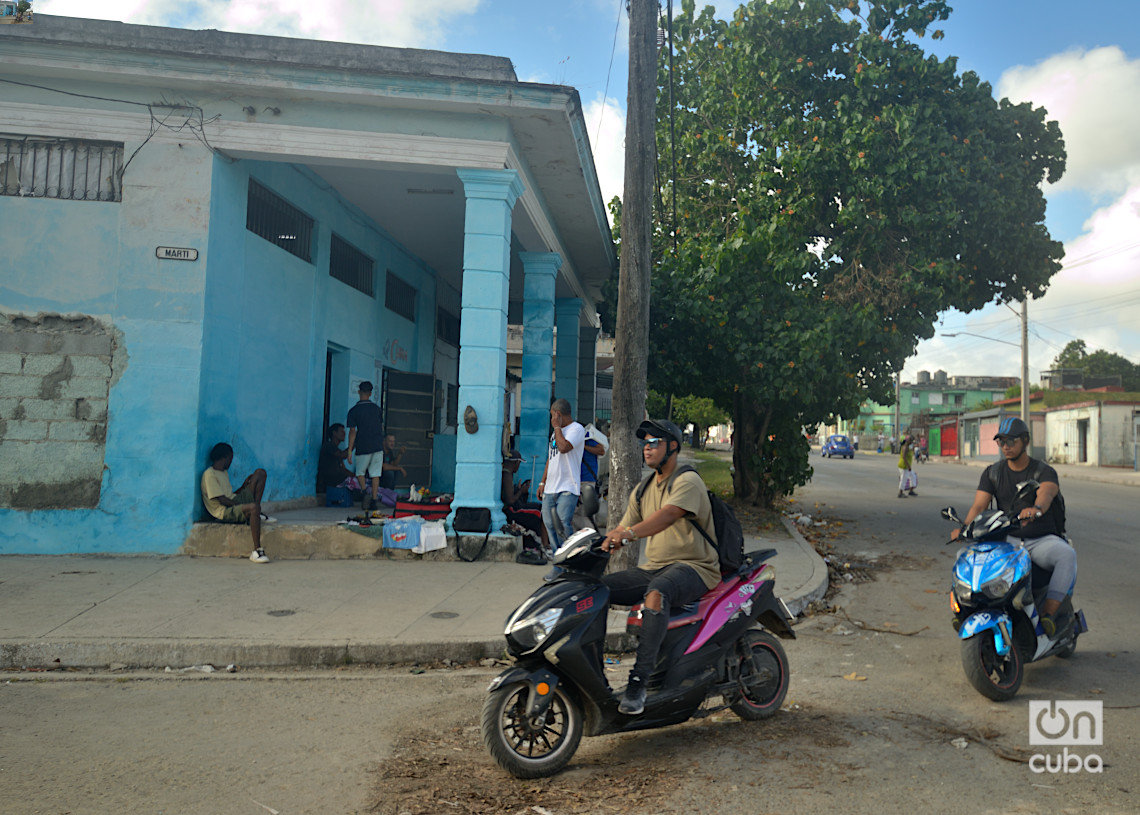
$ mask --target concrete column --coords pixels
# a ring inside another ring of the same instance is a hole
[[[555,363],[555,381],[554,392],[555,398],[565,398],[571,403],[571,416],[577,415],[576,406],[578,398],[579,352],[579,314],[582,302],[580,298],[560,298],[555,303],[557,338],[557,345]]]
[[[507,320],[512,208],[524,188],[515,170],[457,170],[466,194],[459,370],[459,424],[456,457],[455,498],[452,507],[486,507],[492,510],[492,530],[496,532],[505,522],[500,496],[507,334]],[[469,404],[478,415],[478,431],[470,434],[464,426],[464,414]]]
[[[596,352],[599,329],[592,326],[585,326],[580,329],[579,344],[579,362],[577,420],[584,425],[595,421],[596,393]]]
[[[519,452],[524,456],[524,463],[520,468],[520,479],[531,478],[533,471],[532,498],[537,498],[537,487],[545,464],[550,426],[549,412],[553,375],[555,296],[556,277],[563,260],[557,253],[523,253],[519,256],[524,266],[523,341]]]

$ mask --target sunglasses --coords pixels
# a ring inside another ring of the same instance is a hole
[[[1018,440],[1017,438],[1003,437],[997,440],[998,445],[1002,447],[1012,447]]]
[[[657,448],[664,439],[660,438],[647,437],[643,439],[644,446],[653,449]]]

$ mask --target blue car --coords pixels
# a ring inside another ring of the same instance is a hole
[[[854,455],[854,448],[851,441],[847,436],[839,434],[835,434],[828,437],[827,441],[823,445],[821,451],[821,455],[825,457],[839,456],[853,459]]]

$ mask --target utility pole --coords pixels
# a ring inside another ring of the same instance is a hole
[[[615,338],[613,405],[610,454],[609,523],[613,528],[623,516],[629,497],[640,480],[643,462],[634,432],[642,420],[646,403],[652,224],[652,201],[656,152],[655,121],[657,60],[656,45],[658,3],[654,0],[629,0],[629,65],[618,305]],[[631,568],[638,562],[638,546],[623,547],[611,560],[611,569]]]
[[[1030,427],[1029,393],[1028,340],[1027,297],[1021,302],[1021,419]]]

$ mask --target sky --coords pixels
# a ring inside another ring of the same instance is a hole
[[[1057,184],[1045,186],[1049,233],[1065,244],[1066,258],[1044,297],[1028,302],[1030,382],[1035,383],[1069,341],[1082,338],[1090,350],[1105,349],[1140,364],[1140,2],[1131,0],[949,0],[954,10],[941,41],[923,40],[924,47],[940,57],[957,56],[959,72],[973,71],[993,86],[996,97],[1043,106],[1060,125],[1068,155],[1066,174]],[[133,0],[96,4],[88,0],[34,0],[35,12],[195,29],[212,28],[231,31],[510,57],[520,80],[573,86],[579,90],[604,200],[621,195],[628,56],[625,0],[579,0],[559,4],[529,0],[327,0],[318,4],[296,0]],[[934,338],[922,342],[903,370],[903,381],[916,381],[918,371],[944,370],[951,375],[1020,376],[1020,315],[1017,303],[1012,307],[994,305],[968,315],[952,311],[941,316]],[[737,4],[717,1],[718,15],[728,17]]]

